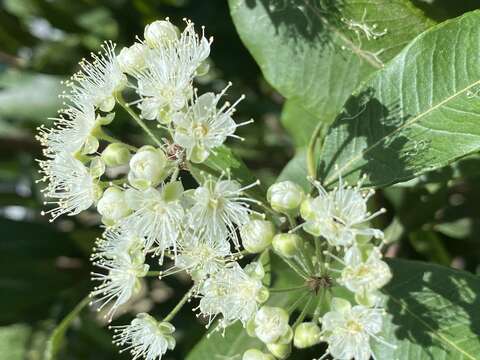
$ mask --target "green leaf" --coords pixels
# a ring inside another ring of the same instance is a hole
[[[284,105],[282,110],[281,119],[282,124],[293,139],[296,148],[303,148],[307,146],[317,124],[320,120],[319,118],[303,108],[300,102],[295,100],[287,100]]]
[[[480,149],[480,59],[470,54],[480,51],[479,36],[480,12],[476,11],[438,25],[419,36],[382,70],[373,75],[346,103],[345,109],[332,126],[325,140],[321,158],[323,179],[326,186],[331,186],[341,175],[355,182],[364,173],[367,177],[364,184],[368,186],[381,186],[410,179],[420,174],[446,165],[457,159]]]
[[[210,337],[204,337],[193,349],[185,360],[224,359],[241,358],[244,352],[251,348],[263,349],[263,345],[259,340],[248,336],[245,330],[240,323],[238,323],[226,329],[224,338],[220,332],[213,332]],[[288,288],[301,285],[302,281],[294,272],[289,269],[283,261],[271,253],[270,258],[272,262],[271,266],[272,270],[272,288]],[[272,293],[266,304],[276,306],[286,306],[292,303],[300,296],[305,293],[301,291]],[[267,259],[264,256],[263,260]]]
[[[31,327],[25,324],[13,324],[8,326],[0,327],[0,358],[4,359],[13,360],[25,360],[28,349],[28,342],[31,335],[32,331]]]
[[[369,74],[379,69],[399,52],[412,38],[432,24],[408,0],[324,1],[293,0],[287,1],[251,0],[229,0],[231,14],[240,37],[259,65],[267,81],[288,99],[294,99],[313,114],[329,122],[337,115],[350,94]],[[365,33],[357,33],[346,24],[350,21],[355,21],[381,33],[386,28],[386,34],[376,39],[368,39]]]
[[[83,309],[88,304],[90,300],[90,296],[87,296],[65,317],[55,329],[52,333],[47,342],[44,356],[44,360],[53,360],[57,358],[57,355],[63,343],[66,331],[71,324],[78,316]]]
[[[452,360],[477,360],[480,352],[480,307],[478,295],[480,291],[480,278],[469,273],[459,271],[436,265],[419,262],[395,259],[390,259],[389,263],[393,272],[393,279],[385,288],[384,292],[387,296],[386,310],[389,315],[382,334],[386,341],[396,347],[396,350],[376,342],[375,348],[375,354],[378,359],[415,360],[447,359]]]
[[[294,182],[301,186],[306,192],[310,192],[311,185],[307,179],[307,173],[306,152],[303,148],[297,151],[293,159],[289,161],[280,174],[277,180],[277,182],[289,180]]]

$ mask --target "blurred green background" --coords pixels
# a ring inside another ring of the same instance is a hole
[[[207,34],[214,37],[210,73],[201,79],[198,86],[205,90],[220,91],[228,81],[234,82],[228,97],[234,100],[244,93],[248,98],[238,106],[237,121],[256,119],[254,125],[240,128],[240,135],[246,138],[245,142],[228,143],[265,184],[271,183],[294,154],[294,146],[281,121],[283,99],[263,79],[258,67],[240,41],[231,20],[226,1],[216,0],[75,0],[0,0],[0,360],[43,359],[49,336],[59,323],[88,293],[92,286],[89,274],[92,270],[89,258],[94,241],[102,232],[95,212],[86,212],[76,217],[64,217],[53,224],[39,214],[42,207],[41,184],[34,183],[38,179],[36,159],[41,157],[41,149],[34,136],[38,125],[49,122],[48,117],[54,117],[62,102],[56,97],[62,89],[60,82],[76,71],[78,60],[97,50],[105,39],[113,39],[119,46],[130,45],[148,22],[169,16],[174,23],[182,26],[182,17],[190,18],[198,25],[205,25]],[[383,225],[391,224],[386,233],[394,243],[388,255],[429,261],[467,270],[475,273],[479,271],[480,257],[480,156],[474,155],[451,166],[409,182],[389,188],[376,195],[376,201],[389,210]],[[57,359],[128,359],[128,355],[119,355],[111,342],[111,335],[101,315],[84,310],[67,332]],[[145,292],[134,299],[122,310],[117,323],[125,323],[137,311],[149,311],[159,316],[166,314],[188,287],[187,279],[176,277],[147,283]],[[175,321],[180,337],[175,351],[167,353],[166,359],[184,359],[188,352],[204,333],[204,328],[190,311],[183,311]],[[413,1],[432,18],[444,20],[480,6],[477,1],[419,1]],[[147,139],[119,112],[111,130],[129,142],[141,144]]]

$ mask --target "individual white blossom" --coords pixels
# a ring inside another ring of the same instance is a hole
[[[278,341],[280,337],[284,336],[287,332],[291,331],[289,324],[289,315],[283,308],[277,307],[264,306],[259,309],[255,315],[254,321],[255,329],[255,335],[263,342],[267,344],[274,343]]]
[[[146,360],[160,360],[167,350],[173,350],[176,344],[175,338],[173,336],[175,329],[173,325],[167,322],[158,322],[153,317],[146,313],[140,313],[133,319],[129,325],[111,327],[115,330],[114,343],[118,346],[123,347],[122,351],[129,351],[133,357],[131,358],[134,360],[142,358]]]
[[[372,214],[367,210],[367,201],[373,195],[373,191],[361,192],[361,182],[358,183],[356,187],[346,187],[340,179],[339,186],[330,192],[327,192],[319,182],[315,181],[314,184],[318,190],[319,194],[316,198],[308,198],[302,203],[301,210],[301,214],[305,221],[303,226],[304,230],[315,236],[323,236],[332,246],[351,246],[358,235],[372,236],[376,238],[383,238],[383,234],[380,230],[368,227],[368,222],[386,210],[382,209]]]
[[[178,245],[179,248],[175,263],[176,268],[184,270],[191,274],[193,279],[196,281],[200,281],[206,278],[206,276],[213,274],[221,270],[225,265],[231,254],[229,241],[213,241],[187,233],[180,241]]]
[[[163,254],[167,248],[174,248],[176,251],[176,243],[181,232],[184,219],[184,210],[177,198],[170,199],[166,197],[165,186],[162,186],[161,190],[150,188],[143,190],[137,190],[132,188],[126,189],[126,197],[128,206],[133,210],[133,213],[122,219],[120,223],[124,227],[136,232],[145,238],[145,252],[155,247],[157,253]]]
[[[142,97],[138,105],[141,111],[142,117],[148,120],[157,120],[163,123],[170,123],[172,114],[183,109],[187,104],[193,93],[192,81],[199,67],[208,56],[210,51],[210,41],[206,39],[203,33],[200,37],[195,31],[193,23],[187,21],[187,26],[177,40],[170,40],[146,53],[144,70],[136,73],[137,83],[137,93]]]
[[[39,134],[37,137],[44,149],[45,156],[53,156],[58,153],[65,152],[73,154],[79,151],[85,154],[89,154],[96,151],[99,144],[97,139],[92,133],[97,124],[95,111],[93,105],[89,103],[81,103],[74,106],[70,106],[63,110],[58,118],[54,118],[54,124],[51,128],[43,125],[39,128]]]
[[[105,224],[109,225],[113,225],[117,221],[121,219],[130,214],[131,210],[128,206],[125,197],[125,193],[122,189],[115,187],[110,187],[104,191],[102,196],[97,205],[97,211],[102,215],[102,219]]]
[[[373,248],[365,261],[362,260],[362,254],[358,247],[354,246],[346,251],[344,259],[344,267],[342,271],[340,281],[346,288],[355,293],[368,293],[379,289],[388,283],[392,276],[390,269],[387,263],[381,260],[381,254],[378,248]]]
[[[201,314],[209,319],[209,325],[218,314],[223,316],[220,326],[225,327],[238,320],[244,324],[253,317],[258,308],[258,303],[264,300],[263,295],[264,289],[262,285],[261,279],[250,275],[236,263],[232,263],[228,266],[213,274],[204,281],[200,289],[201,298],[199,308]]]
[[[225,103],[222,107],[218,108],[218,102],[228,87],[218,95],[211,93],[204,94],[197,98],[193,104],[188,108],[187,112],[178,112],[173,115],[173,122],[175,126],[174,139],[175,143],[186,149],[187,159],[193,162],[198,163],[205,161],[208,156],[216,148],[223,144],[228,137],[239,137],[234,134],[237,127],[247,123],[236,124],[231,117],[235,111],[235,106],[245,97],[243,96],[236,102],[232,105]]]
[[[142,251],[138,250],[130,253],[118,253],[115,257],[109,258],[101,258],[95,261],[95,265],[107,272],[105,273],[92,272],[92,280],[102,282],[92,291],[91,296],[96,298],[92,302],[93,304],[100,303],[99,311],[108,305],[110,306],[106,316],[110,321],[120,305],[125,304],[140,287],[140,278],[144,277],[148,271],[149,266],[144,263],[145,259]]]
[[[144,241],[137,233],[131,230],[120,227],[111,227],[106,229],[101,238],[97,239],[92,258],[93,260],[100,259],[112,259],[123,256],[125,254],[135,254],[136,251],[143,249]]]
[[[376,335],[382,330],[383,314],[383,310],[375,308],[369,308],[362,305],[356,305],[352,307],[348,301],[338,298],[334,298],[332,302],[332,310],[326,313],[321,319],[322,327],[322,336],[328,344],[327,352],[336,360],[369,360],[373,354],[371,348],[371,338],[378,341],[383,341]]]
[[[115,93],[125,87],[127,80],[119,64],[115,54],[115,45],[111,42],[107,42],[102,46],[103,51],[92,55],[93,61],[83,59],[80,63],[81,70],[72,76],[71,80],[65,83],[71,89],[61,96],[69,100],[71,104],[78,106],[78,104],[91,104],[102,111],[107,112],[111,111],[115,104]]]
[[[57,206],[52,209],[41,214],[50,214],[53,220],[63,214],[72,215],[76,215],[92,206],[99,197],[101,190],[98,184],[98,180],[91,175],[89,169],[84,166],[82,162],[76,159],[71,155],[67,153],[58,153],[55,158],[47,160],[39,161],[41,172],[45,175],[41,180],[47,182],[47,186],[42,191],[47,200],[44,204],[53,204]]]
[[[128,174],[128,179],[131,185],[140,189],[144,189],[157,186],[167,175],[167,159],[162,149],[151,146],[144,146],[139,149],[135,155],[133,155],[129,162],[130,170]]]
[[[259,183],[256,183],[243,187],[237,182],[232,180],[223,180],[222,177],[216,179],[209,175],[202,184],[194,190],[193,194],[190,195],[193,205],[188,212],[188,223],[195,234],[209,238],[216,239],[226,239],[230,237],[233,241],[236,247],[240,246],[237,232],[237,228],[242,226],[249,221],[249,216],[253,211],[249,208],[250,204],[256,200],[251,199],[244,195],[244,191]]]

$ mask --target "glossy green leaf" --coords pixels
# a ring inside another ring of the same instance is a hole
[[[480,278],[469,273],[459,271],[436,265],[412,261],[392,259],[389,262],[393,272],[393,279],[386,287],[384,292],[387,296],[386,309],[388,314],[388,320],[384,329],[383,336],[387,342],[397,347],[396,349],[377,343],[375,347],[375,354],[378,359],[414,360],[475,360],[479,358],[480,346]]]
[[[330,122],[339,112],[345,101],[359,83],[393,57],[415,36],[427,28],[431,24],[408,0],[331,1],[307,1],[303,0],[281,1],[259,0],[229,0],[232,17],[242,40],[261,68],[266,80],[288,99],[298,100],[305,109]],[[367,26],[371,31],[381,34],[386,28],[386,33],[375,40],[372,35],[358,29],[362,26]],[[358,23],[349,28],[349,23]]]
[[[301,186],[305,191],[310,192],[311,185],[307,179],[307,172],[306,153],[305,149],[298,149],[293,159],[289,161],[280,174],[277,180],[277,182],[289,180],[294,182]]]
[[[369,81],[346,102],[345,109],[332,126],[326,138],[322,153],[322,177],[326,185],[330,186],[337,181],[339,174],[355,182],[363,173],[367,176],[365,186],[381,186],[407,180],[427,171],[442,167],[461,157],[480,150],[480,59],[472,54],[480,51],[479,30],[480,12],[476,11],[438,25],[419,36],[382,70],[373,75]]]

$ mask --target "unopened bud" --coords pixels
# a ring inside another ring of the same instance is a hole
[[[303,239],[299,235],[286,233],[281,233],[283,234],[278,234],[274,236],[272,243],[273,248],[278,254],[287,258],[291,258],[297,254],[303,245]]]
[[[267,198],[272,208],[276,211],[283,213],[289,213],[297,209],[300,205],[303,200],[305,195],[303,190],[300,186],[295,183],[291,181],[284,181],[277,183],[273,184],[268,190],[267,194]]]
[[[103,160],[99,157],[97,156],[92,159],[90,163],[89,169],[90,175],[94,178],[99,178],[104,174],[105,170],[105,164]]]
[[[273,343],[271,344],[267,344],[267,349],[278,359],[282,359],[280,360],[287,359],[290,355],[292,350],[292,346],[291,343],[287,344],[281,344]]]
[[[310,347],[315,345],[320,342],[321,334],[321,330],[319,326],[312,322],[305,322],[298,325],[295,330],[293,341],[294,346],[301,349]]]
[[[252,220],[242,227],[240,231],[242,242],[244,248],[251,253],[259,253],[265,249],[270,245],[275,234],[275,228],[272,222],[268,221],[260,220]]]
[[[108,225],[113,225],[115,222],[128,215],[131,211],[128,206],[125,197],[125,193],[120,189],[115,187],[111,187],[106,189],[102,197],[97,204],[97,208],[98,212],[102,215],[104,223]]]
[[[173,41],[178,39],[180,33],[178,28],[167,20],[157,20],[150,24],[145,27],[144,34],[145,41],[149,47],[154,48],[159,47],[169,41]]]
[[[131,157],[130,151],[126,145],[122,143],[112,143],[107,146],[102,152],[101,156],[103,160],[107,166],[114,167],[122,165],[127,164]]]
[[[131,46],[122,48],[122,49],[117,57],[118,62],[121,70],[126,73],[131,73],[135,71],[143,68],[145,63],[145,53],[147,49],[145,45],[140,43],[136,43]]]
[[[248,349],[243,355],[242,360],[275,360],[275,358],[270,354],[266,354],[256,349]]]
[[[289,331],[290,327],[288,323],[289,321],[289,315],[283,308],[277,307],[264,306],[257,311],[254,319],[255,323],[255,335],[263,342],[267,344],[276,342]]]
[[[156,186],[168,175],[168,162],[166,156],[161,149],[158,149],[151,146],[144,146],[138,150],[138,151],[131,159],[129,163],[130,167],[130,171],[128,175],[128,179],[131,185],[139,189],[144,189]]]

